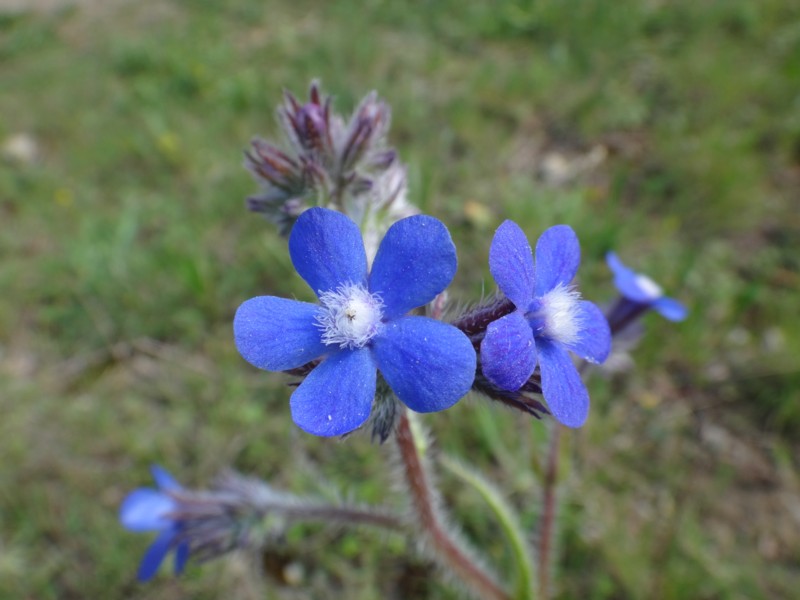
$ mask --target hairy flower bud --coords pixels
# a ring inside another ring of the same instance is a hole
[[[261,213],[269,220],[277,224],[285,235],[301,212],[311,206],[324,206],[340,210],[362,225],[365,233],[371,229],[381,236],[393,222],[418,212],[405,199],[405,170],[398,164],[396,151],[385,146],[391,118],[390,108],[372,92],[361,101],[349,121],[332,112],[332,98],[321,95],[318,83],[312,82],[307,101],[303,104],[287,91],[277,114],[288,147],[282,149],[262,139],[254,139],[250,150],[245,153],[245,165],[262,187],[262,192],[247,199],[247,205],[250,210]]]
[[[308,151],[317,153],[321,155],[330,153],[333,145],[330,127],[330,112],[331,98],[327,97],[323,102],[321,98],[317,82],[312,82],[309,93],[309,101],[301,105],[290,92],[284,92],[284,105],[278,109],[278,117],[287,136],[299,154]]]
[[[252,151],[245,153],[245,166],[257,179],[286,191],[290,195],[302,190],[303,180],[301,165],[294,159],[274,146],[263,140],[256,138],[252,142]]]
[[[347,171],[355,168],[362,157],[382,143],[389,128],[391,112],[388,105],[378,100],[376,92],[372,92],[362,100],[350,122],[345,133],[344,142],[341,149],[340,162],[342,171]]]

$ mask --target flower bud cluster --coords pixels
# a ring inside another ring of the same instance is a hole
[[[262,188],[261,192],[246,199],[249,210],[261,213],[278,226],[282,234],[286,235],[301,212],[310,206],[324,206],[342,211],[367,230],[372,226],[379,237],[392,222],[417,212],[406,200],[406,175],[394,149],[387,147],[386,140],[391,114],[390,108],[372,92],[363,99],[348,122],[332,111],[332,97],[322,97],[317,82],[311,84],[308,101],[302,104],[289,92],[284,93],[284,102],[277,112],[278,120],[286,140],[286,148],[282,149],[262,139],[253,139],[250,150],[245,153],[245,164]]]

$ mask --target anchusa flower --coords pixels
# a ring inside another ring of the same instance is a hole
[[[308,102],[302,104],[286,92],[284,105],[278,109],[278,118],[290,147],[283,150],[261,139],[253,139],[251,151],[246,153],[245,164],[262,186],[261,193],[247,199],[249,210],[261,213],[279,226],[282,233],[287,234],[295,220],[305,208],[315,205],[329,205],[344,211],[358,220],[356,213],[366,214],[373,188],[388,185],[381,180],[386,173],[397,164],[395,151],[387,147],[385,141],[390,122],[391,110],[374,92],[365,97],[355,111],[349,123],[331,111],[332,101],[330,97],[322,98],[317,83],[312,83]],[[412,209],[400,199],[385,205],[401,213]],[[389,176],[388,186],[397,181],[396,172]]]
[[[665,296],[662,288],[646,275],[635,272],[624,264],[614,252],[608,252],[606,256],[607,263],[614,275],[614,283],[621,295],[619,299],[609,312],[608,319],[612,333],[619,332],[648,310],[654,310],[669,320],[675,322],[684,320],[688,314],[687,308],[678,301],[670,297]]]
[[[570,427],[580,427],[588,415],[589,395],[568,350],[593,363],[603,362],[610,351],[611,338],[608,323],[597,306],[590,302],[581,300],[578,292],[570,284],[576,273],[580,260],[580,247],[574,231],[564,224],[547,229],[536,243],[536,262],[524,232],[515,222],[505,221],[498,229],[491,244],[489,261],[491,272],[500,289],[512,304],[508,313],[489,324],[480,346],[481,367],[484,376],[500,389],[517,390],[528,384],[538,363],[541,391],[550,411],[559,422]]]
[[[169,551],[175,550],[174,569],[176,574],[181,573],[189,556],[189,544],[179,540],[181,528],[173,516],[178,506],[174,494],[182,489],[168,472],[155,464],[150,468],[158,489],[140,488],[130,493],[124,500],[121,506],[119,516],[122,526],[133,532],[154,531],[160,532],[146,552],[139,566],[137,577],[139,581],[147,581],[154,576]]]
[[[318,207],[305,211],[294,225],[289,240],[289,252],[296,270],[318,296],[319,305],[269,296],[255,297],[240,305],[234,320],[234,336],[239,353],[254,366],[271,371],[291,370],[319,360],[291,396],[290,405],[294,422],[306,432],[322,436],[344,435],[358,428],[368,419],[376,391],[378,370],[396,397],[416,412],[431,412],[449,408],[470,390],[475,374],[476,356],[470,340],[454,326],[427,317],[406,315],[411,310],[431,302],[451,281],[457,266],[455,247],[445,226],[435,218],[418,214],[392,224],[379,246],[370,272],[359,227],[344,214]]]

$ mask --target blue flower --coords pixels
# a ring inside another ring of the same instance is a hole
[[[637,273],[623,264],[614,252],[609,252],[606,256],[607,263],[614,275],[614,283],[622,296],[637,306],[630,308],[650,309],[654,310],[669,320],[675,322],[684,320],[688,314],[686,307],[678,301],[664,295],[662,288],[646,275]]]
[[[553,416],[561,423],[570,427],[579,427],[585,422],[589,407],[588,393],[568,353],[570,351],[593,363],[604,362],[610,350],[611,339],[608,323],[596,305],[580,299],[578,292],[569,285],[576,273],[580,260],[580,247],[574,231],[567,225],[554,226],[545,231],[537,242],[535,266],[531,248],[523,231],[513,221],[505,221],[498,229],[492,242],[489,260],[490,270],[500,289],[516,307],[515,311],[491,323],[488,327],[480,348],[483,374],[493,383],[502,389],[513,391],[523,386],[539,364],[542,393]]]
[[[449,408],[469,391],[475,375],[476,357],[471,343],[463,333],[451,325],[420,316],[405,316],[409,311],[433,300],[452,280],[457,264],[455,248],[445,225],[430,216],[411,216],[390,226],[379,248],[370,273],[359,227],[344,214],[317,207],[304,212],[295,223],[289,239],[289,252],[296,270],[318,296],[319,304],[266,296],[253,298],[241,304],[234,318],[234,335],[238,350],[247,361],[259,368],[272,371],[289,370],[322,359],[292,394],[290,404],[293,420],[301,429],[319,436],[343,435],[361,426],[367,419],[376,393],[377,369],[399,399],[416,412],[432,412]]]
[[[189,556],[189,545],[185,542],[176,543],[176,538],[180,530],[178,524],[170,517],[177,507],[177,503],[169,492],[180,490],[181,486],[161,467],[153,465],[150,470],[159,489],[140,488],[133,491],[123,500],[119,515],[122,525],[127,529],[134,532],[151,531],[158,531],[159,535],[146,552],[140,564],[137,576],[139,581],[144,582],[152,578],[170,550],[175,549],[174,569],[176,574],[181,573]]]

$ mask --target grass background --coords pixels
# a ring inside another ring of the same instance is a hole
[[[134,570],[149,540],[123,531],[115,519],[119,502],[131,488],[150,483],[146,465],[158,461],[188,485],[201,485],[228,464],[297,492],[328,494],[337,488],[364,502],[400,503],[387,490],[386,451],[359,434],[345,443],[311,438],[291,425],[284,379],[251,369],[235,352],[229,325],[237,305],[256,294],[305,295],[281,241],[267,224],[244,210],[243,198],[256,188],[241,166],[241,153],[252,135],[276,136],[273,110],[284,87],[300,95],[318,77],[344,114],[373,88],[394,107],[391,140],[409,167],[411,201],[449,224],[461,256],[453,296],[473,301],[492,286],[486,263],[491,232],[505,218],[514,218],[534,238],[549,225],[567,221],[583,242],[583,294],[601,304],[614,298],[603,256],[611,247],[691,307],[691,319],[677,326],[650,316],[632,368],[591,379],[593,409],[589,423],[564,449],[573,458],[565,486],[557,598],[790,598],[800,586],[800,370],[800,193],[800,7],[789,1],[500,1],[496,3],[286,0],[83,2],[71,6],[31,1],[25,10],[0,9],[0,590],[2,598],[454,598],[422,558],[410,558],[402,539],[310,528],[293,530],[285,546],[263,558],[267,578],[248,557],[231,558],[139,586]],[[442,448],[468,459],[499,483],[532,527],[538,502],[536,478],[546,427],[468,398],[451,411],[426,417]],[[465,527],[502,564],[506,555],[478,500],[443,475],[444,490]],[[20,152],[20,135],[33,147]]]

